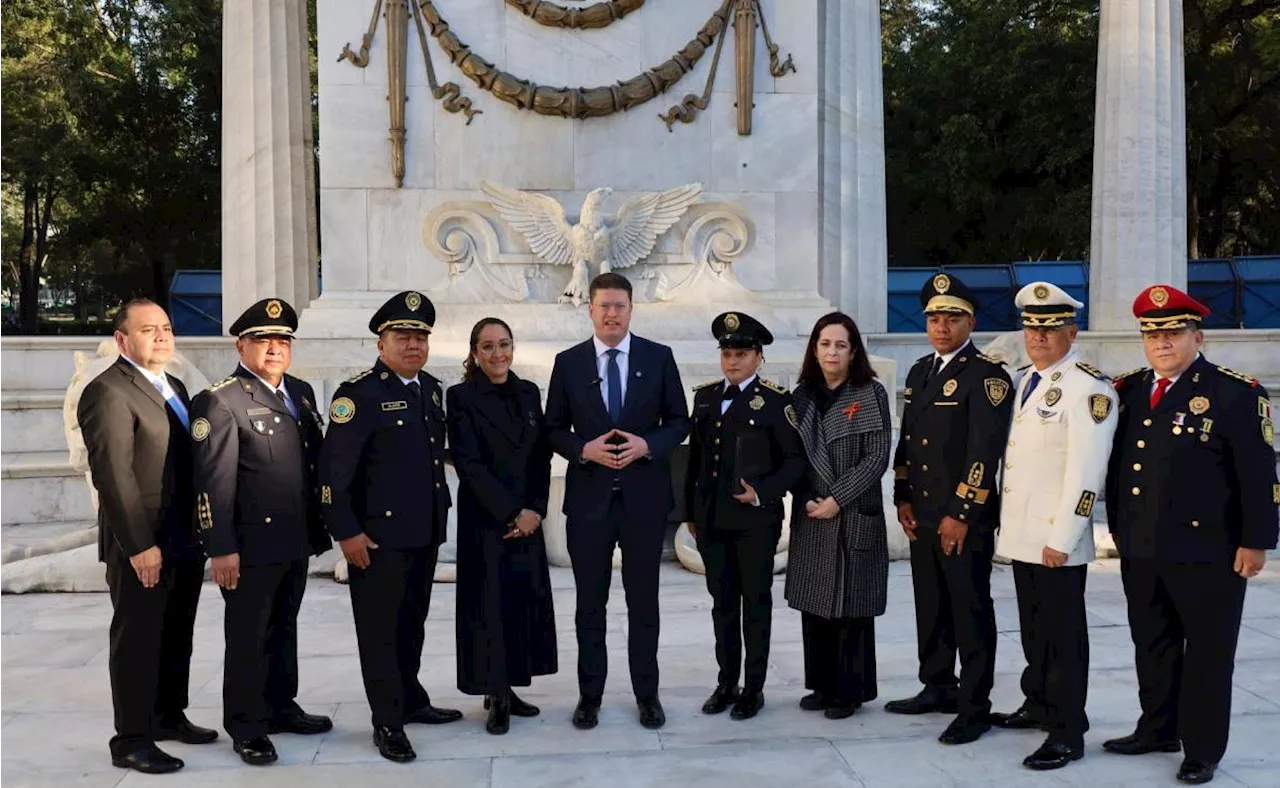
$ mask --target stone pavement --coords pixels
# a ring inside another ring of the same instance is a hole
[[[164,745],[188,764],[179,774],[157,779],[111,767],[106,749],[112,726],[106,656],[110,603],[105,594],[5,596],[0,604],[2,659],[0,779],[5,787],[34,786],[326,786],[533,788],[603,784],[611,788],[638,786],[903,786],[1172,786],[1180,755],[1114,756],[1101,751],[1101,740],[1130,732],[1138,714],[1133,658],[1116,561],[1101,561],[1089,573],[1089,612],[1092,664],[1088,712],[1092,723],[1086,759],[1057,772],[1029,773],[1019,762],[1042,741],[1039,733],[993,731],[975,744],[952,749],[935,741],[948,720],[943,716],[903,717],[883,712],[884,701],[916,692],[915,640],[908,564],[892,565],[889,610],[877,623],[880,698],[847,720],[833,721],[797,708],[804,691],[799,616],[784,606],[779,578],[767,707],[757,718],[742,723],[698,712],[716,677],[708,600],[701,578],[666,564],[662,580],[661,687],[669,723],[658,733],[639,727],[629,691],[625,652],[625,610],[620,579],[615,573],[609,620],[611,678],[598,729],[582,733],[568,724],[576,696],[572,577],[568,570],[553,570],[561,660],[561,673],[539,679],[522,696],[543,707],[538,719],[514,719],[508,736],[486,735],[480,699],[461,696],[454,687],[454,588],[436,585],[423,665],[424,682],[438,704],[464,709],[466,720],[443,727],[409,726],[419,760],[403,767],[381,760],[372,745],[346,588],[313,578],[301,613],[301,703],[307,710],[334,715],[335,729],[324,737],[274,736],[281,762],[263,769],[243,766],[224,737],[211,746]],[[1272,565],[1249,588],[1236,672],[1231,745],[1214,786],[1280,786],[1280,573]],[[219,727],[223,606],[215,587],[206,583],[198,624],[189,716],[200,725]],[[1017,678],[1022,667],[1011,570],[998,565],[992,578],[1001,633],[994,698],[996,710],[1011,710],[1021,701]]]

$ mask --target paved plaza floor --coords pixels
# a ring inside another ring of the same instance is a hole
[[[4,786],[288,786],[292,788],[442,786],[509,788],[683,786],[925,787],[946,786],[1172,786],[1181,755],[1114,756],[1101,750],[1102,740],[1130,732],[1138,714],[1133,658],[1117,561],[1101,561],[1090,568],[1088,599],[1092,661],[1086,758],[1058,772],[1032,773],[1019,764],[1040,742],[1043,734],[995,730],[970,746],[948,747],[935,740],[949,720],[942,716],[904,717],[883,712],[883,702],[917,691],[915,643],[909,568],[903,561],[892,565],[888,612],[876,622],[880,697],[847,720],[832,721],[797,708],[804,693],[799,616],[784,605],[779,577],[766,708],[753,721],[703,716],[698,708],[716,681],[708,597],[701,577],[665,564],[662,578],[661,695],[669,721],[661,731],[644,730],[637,722],[627,676],[625,611],[620,578],[615,572],[609,615],[611,675],[598,729],[578,732],[568,722],[576,699],[573,585],[569,570],[553,570],[562,669],[520,694],[544,710],[536,719],[514,719],[506,736],[487,735],[480,700],[455,690],[453,586],[436,585],[421,675],[436,704],[463,709],[465,720],[444,727],[410,726],[408,732],[420,758],[410,765],[382,761],[371,742],[347,590],[334,582],[312,579],[300,616],[301,703],[308,711],[332,714],[336,728],[326,736],[273,736],[281,761],[269,767],[245,767],[233,753],[224,733],[213,746],[163,745],[188,765],[174,776],[154,777],[112,768],[106,750],[113,722],[106,663],[110,605],[106,594],[5,596],[0,604],[3,667],[1,777]],[[1231,743],[1214,785],[1280,786],[1280,574],[1273,565],[1249,586],[1236,670]],[[215,586],[206,582],[198,618],[189,715],[197,724],[220,728],[223,605]],[[1000,629],[994,702],[996,710],[1011,710],[1021,701],[1017,678],[1024,663],[1019,646],[1012,572],[998,565],[992,578]]]

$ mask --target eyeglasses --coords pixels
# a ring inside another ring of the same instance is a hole
[[[490,342],[481,343],[477,347],[477,351],[486,355],[491,355],[496,352],[510,352],[513,348],[513,342],[510,340],[502,340],[496,343]]]

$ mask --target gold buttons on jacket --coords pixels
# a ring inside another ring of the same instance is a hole
[[[433,461],[433,463],[435,466],[439,466],[440,464],[440,460],[437,459]]]
[[[921,440],[921,445],[923,446],[927,446],[928,444],[928,439],[926,438]]]
[[[926,472],[929,470],[929,466],[926,464],[921,467],[922,472]]]
[[[1005,465],[1005,468],[1008,469],[1012,469],[1012,463],[1008,463],[1008,461]]]
[[[1134,463],[1132,467],[1134,471],[1141,471],[1143,466],[1139,463]]]
[[[1198,520],[1193,520],[1190,524],[1194,527],[1199,527],[1200,524]]]
[[[265,524],[269,524],[272,522],[272,518],[268,516],[269,517],[265,517],[265,521],[264,519]]]
[[[929,492],[925,489],[922,493],[923,497],[927,498],[928,496],[929,498]]]
[[[1151,426],[1152,422],[1153,421],[1149,418],[1143,420],[1143,426]]]
[[[1007,486],[1003,488],[1003,492],[1007,494],[1012,492],[1010,491],[1012,491],[1010,487]]]
[[[1146,444],[1144,440],[1138,440],[1136,444],[1138,449],[1139,448],[1145,448]]]
[[[392,517],[392,511],[388,510],[387,509],[384,514],[386,518],[388,518]]]
[[[1008,442],[1008,446],[1010,447],[1014,447],[1015,446],[1015,442],[1013,440],[1009,440]]]
[[[436,488],[440,488],[441,487],[441,483],[437,482],[435,485]]]
[[[398,427],[399,426],[403,426],[404,422],[403,421],[398,419],[396,423]]]
[[[1131,488],[1131,494],[1135,496],[1141,495],[1140,494],[1140,488],[1136,487]]]

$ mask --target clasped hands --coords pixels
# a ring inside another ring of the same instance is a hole
[[[581,457],[583,461],[593,462],[607,468],[618,470],[623,469],[635,461],[649,456],[649,446],[643,437],[615,428],[590,441],[583,446]],[[621,438],[623,442],[617,443],[607,442],[616,438]]]
[[[502,538],[508,539],[531,536],[540,526],[542,519],[538,513],[527,509],[522,509],[518,515],[508,524],[508,529]]]

